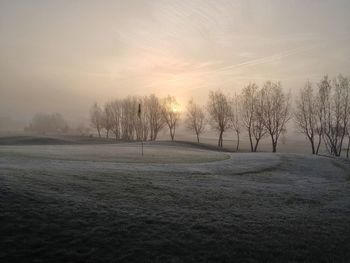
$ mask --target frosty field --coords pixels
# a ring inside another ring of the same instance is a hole
[[[350,255],[350,163],[344,160],[303,154],[241,153],[218,152],[189,144],[160,142],[145,144],[145,157],[140,156],[139,144],[133,143],[85,145],[32,145],[0,146],[0,262],[226,262],[348,262]]]

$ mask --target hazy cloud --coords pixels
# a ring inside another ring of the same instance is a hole
[[[316,80],[326,73],[348,75],[350,66],[350,22],[348,15],[350,8],[350,1],[280,1],[276,0],[246,1],[168,1],[164,0],[152,1],[5,1],[0,1],[0,116],[11,116],[17,118],[26,118],[39,111],[58,111],[76,118],[85,118],[89,107],[95,100],[103,102],[115,96],[138,95],[155,92],[160,95],[171,93],[184,102],[191,96],[200,101],[205,99],[209,89],[221,88],[230,91],[252,81],[262,82],[267,79],[281,80],[286,88],[296,89],[307,79]]]

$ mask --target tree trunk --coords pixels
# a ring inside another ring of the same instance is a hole
[[[345,137],[346,131],[346,129],[343,129],[343,131],[340,141],[339,152],[338,156],[342,156],[341,155],[343,148],[343,142]]]
[[[108,140],[109,136],[109,130],[106,130],[106,137]]]
[[[315,154],[316,153],[315,148],[315,146],[313,138],[309,138],[311,145],[312,150],[312,154]]]
[[[318,142],[316,150],[316,155],[318,155],[321,143],[321,140],[322,138],[320,134],[319,137]]]
[[[272,144],[272,152],[276,152],[277,150],[277,140],[275,140],[275,139],[271,134]]]
[[[222,140],[223,135],[223,131],[220,131],[220,133],[218,143],[218,147],[221,148],[222,148],[223,144],[223,138]]]
[[[258,144],[259,146],[260,139],[256,139],[256,142],[254,147],[253,152],[257,152]]]
[[[347,155],[347,158],[349,158],[350,146],[350,136],[349,134],[348,140],[347,153],[346,157]]]
[[[239,132],[236,132],[237,136],[237,138],[236,151],[240,150],[239,149],[240,139]]]
[[[277,143],[274,143],[273,146],[273,152],[276,152],[277,150]]]
[[[253,145],[251,133],[250,128],[248,132],[249,136],[250,144],[251,148],[251,152],[257,151],[255,149],[254,151]]]
[[[197,139],[197,143],[201,142],[199,141],[199,137],[198,133],[196,133]]]
[[[313,155],[316,154],[314,143],[312,140],[312,153]]]
[[[100,129],[98,127],[97,129],[99,137],[100,139],[101,137]]]
[[[337,146],[335,146],[335,156],[339,157],[340,155],[341,157],[342,146],[341,144],[339,150]]]
[[[175,131],[175,127],[172,129],[170,129],[171,139],[173,141],[174,141]]]

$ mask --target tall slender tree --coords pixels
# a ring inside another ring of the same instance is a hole
[[[232,112],[231,105],[227,96],[219,90],[215,91],[210,91],[209,96],[209,100],[207,106],[207,110],[209,114],[209,122],[212,128],[212,129],[216,130],[219,134],[218,143],[218,147],[223,148],[223,134],[227,129],[231,128],[232,124],[230,121],[230,117]]]
[[[113,127],[113,114],[112,110],[111,105],[110,103],[106,103],[104,106],[102,113],[102,126],[106,131],[106,138],[109,138],[109,134]]]
[[[162,104],[162,113],[164,120],[167,125],[168,126],[171,139],[173,142],[175,136],[176,128],[178,125],[180,117],[180,106],[175,97],[169,95],[169,96],[163,99]]]
[[[161,103],[159,99],[156,95],[152,94],[147,98],[146,102],[147,112],[148,114],[147,119],[149,120],[150,134],[150,140],[154,141],[155,140],[157,139],[158,132],[164,127],[165,123],[164,118],[162,112],[162,107]]]
[[[103,127],[103,112],[101,107],[96,103],[95,102],[90,110],[90,118],[91,124],[97,131],[100,138],[101,136],[101,131]]]
[[[332,81],[329,80],[327,75],[322,79],[319,85],[319,93],[321,98],[323,115],[322,118],[323,133],[322,134],[324,143],[329,154],[336,156],[340,156],[342,152],[343,142],[347,132],[347,128],[349,124],[350,104],[350,89],[349,80],[340,75]]]
[[[121,110],[122,112],[121,105],[121,101],[117,99],[116,99],[110,103],[109,106],[111,111],[113,123],[112,121],[112,132],[114,133],[116,141],[117,139],[118,141],[121,137]]]
[[[290,105],[289,100],[290,96],[285,94],[282,89],[280,82],[274,83],[270,81],[266,81],[261,91],[262,107],[260,113],[262,117],[263,123],[271,138],[272,146],[272,151],[275,152],[277,151],[277,145],[281,134],[286,132],[286,123],[290,120],[291,116],[290,111]]]
[[[240,150],[239,149],[240,142],[241,124],[241,100],[239,95],[235,94],[232,99],[232,103],[231,110],[232,110],[230,120],[231,118],[232,127],[236,134],[236,151]]]
[[[296,107],[294,115],[294,118],[300,132],[306,136],[310,143],[311,147],[312,154],[318,154],[321,137],[321,133],[319,132],[321,129],[321,123],[318,116],[318,100],[311,83],[308,80],[305,85],[300,91],[298,96],[296,100]]]
[[[252,152],[256,152],[258,148],[259,143],[262,138],[266,136],[267,131],[264,125],[263,118],[261,113],[262,109],[262,103],[261,92],[258,86],[254,83],[250,83],[250,84],[243,88],[241,95],[241,105],[242,103],[241,112],[242,123],[248,133],[249,143],[250,141],[250,147]]]
[[[204,132],[205,128],[205,115],[203,109],[198,105],[191,99],[188,103],[187,108],[185,124],[188,130],[195,132],[197,139],[198,144],[200,141],[199,136]]]

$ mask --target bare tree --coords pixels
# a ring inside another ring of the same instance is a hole
[[[318,84],[319,110],[319,118],[321,122],[322,130],[322,137],[324,141],[324,139],[326,130],[331,130],[329,129],[329,125],[331,118],[331,98],[332,86],[331,81],[326,74]],[[331,150],[325,140],[325,146],[328,152],[331,152]]]
[[[90,118],[91,124],[95,129],[96,127],[99,137],[101,137],[101,130],[103,126],[103,112],[100,106],[96,103],[94,103],[90,111]]]
[[[320,96],[320,92],[318,92],[315,97],[316,111],[317,123],[318,123],[315,130],[316,133],[318,138],[316,149],[316,154],[320,153],[319,152],[322,141],[324,127],[323,129],[323,119],[324,115],[323,104],[323,98]]]
[[[349,158],[350,148],[350,127],[348,127],[347,130],[348,144],[347,143],[346,153],[346,157]],[[349,124],[348,126],[350,126]]]
[[[240,142],[241,124],[241,103],[240,96],[239,96],[236,94],[235,94],[232,99],[231,114],[230,118],[233,130],[235,131],[237,139],[236,147],[236,151],[240,150],[239,149]]]
[[[198,144],[200,142],[199,137],[199,135],[203,133],[205,129],[205,115],[203,109],[198,105],[192,99],[188,102],[187,109],[187,110],[185,122],[186,128],[190,130],[190,131],[194,131],[196,135]]]
[[[207,110],[209,114],[209,122],[212,128],[213,129],[219,132],[218,147],[223,147],[223,135],[225,131],[231,127],[230,117],[232,112],[230,103],[226,95],[221,92],[222,91],[216,90],[218,91],[210,91],[209,95],[209,99],[207,107]]]
[[[349,124],[350,102],[350,93],[349,80],[340,75],[331,82],[326,75],[321,81],[319,85],[319,91],[322,103],[323,119],[322,118],[323,134],[323,140],[325,144],[327,151],[332,155],[337,156],[341,155],[344,138],[346,136],[347,130]]]
[[[173,142],[175,136],[176,128],[178,124],[180,117],[179,103],[176,101],[175,97],[168,95],[167,97],[163,99],[162,104],[162,113],[164,120],[166,123],[169,129],[171,139]]]
[[[102,126],[106,131],[106,138],[109,138],[109,132],[112,130],[113,126],[113,113],[112,108],[110,103],[106,103],[103,109],[102,116]]]
[[[350,156],[350,113],[348,112],[347,114],[345,113],[347,117],[347,125],[346,132],[348,141],[346,151],[346,157],[349,158]],[[350,93],[350,89],[349,85],[350,85],[349,81],[350,81],[348,77],[347,97],[349,98],[347,98],[348,108],[350,104],[350,96],[349,91]]]
[[[262,107],[260,112],[262,116],[263,123],[269,134],[271,138],[272,144],[272,151],[276,153],[278,141],[282,133],[286,132],[286,125],[290,118],[291,117],[290,112],[289,95],[284,94],[280,83],[274,83],[268,80],[261,91]]]
[[[122,139],[127,140],[132,140],[134,139],[135,131],[135,126],[137,122],[137,118],[138,102],[136,98],[134,97],[128,97],[124,99],[123,99],[121,103],[121,133]]]
[[[156,140],[159,131],[164,127],[165,123],[162,112],[162,106],[158,97],[157,97],[153,94],[151,94],[146,100],[147,114],[148,114],[147,118],[149,121],[150,136],[150,140]]]
[[[132,140],[136,139],[139,140],[143,137],[143,140],[147,140],[149,132],[149,126],[150,124],[147,103],[148,105],[148,98],[146,97],[143,98],[139,97],[129,97],[122,99],[116,99],[106,104],[103,111],[101,128],[103,126],[107,131],[108,134],[110,130],[114,133],[116,141],[117,140],[121,139],[126,140]],[[142,116],[138,117],[138,106],[140,103],[142,106]]]
[[[251,151],[256,153],[260,140],[266,135],[267,131],[264,125],[263,119],[261,114],[261,106],[262,102],[261,97],[261,93],[258,86],[254,83],[250,83],[249,85],[245,87],[242,91],[241,98],[241,115],[242,123],[245,127],[248,133],[250,143]]]
[[[296,100],[296,109],[294,115],[295,120],[300,132],[305,135],[310,142],[312,151],[312,154],[318,154],[319,149],[321,140],[321,124],[318,111],[319,109],[317,96],[315,94],[311,83],[308,81],[302,89],[300,90],[299,95]]]
[[[112,125],[111,129],[115,136],[115,139],[118,140],[121,138],[121,113],[122,109],[121,108],[121,101],[117,99],[114,100],[108,104],[108,106],[110,109],[112,117]]]

